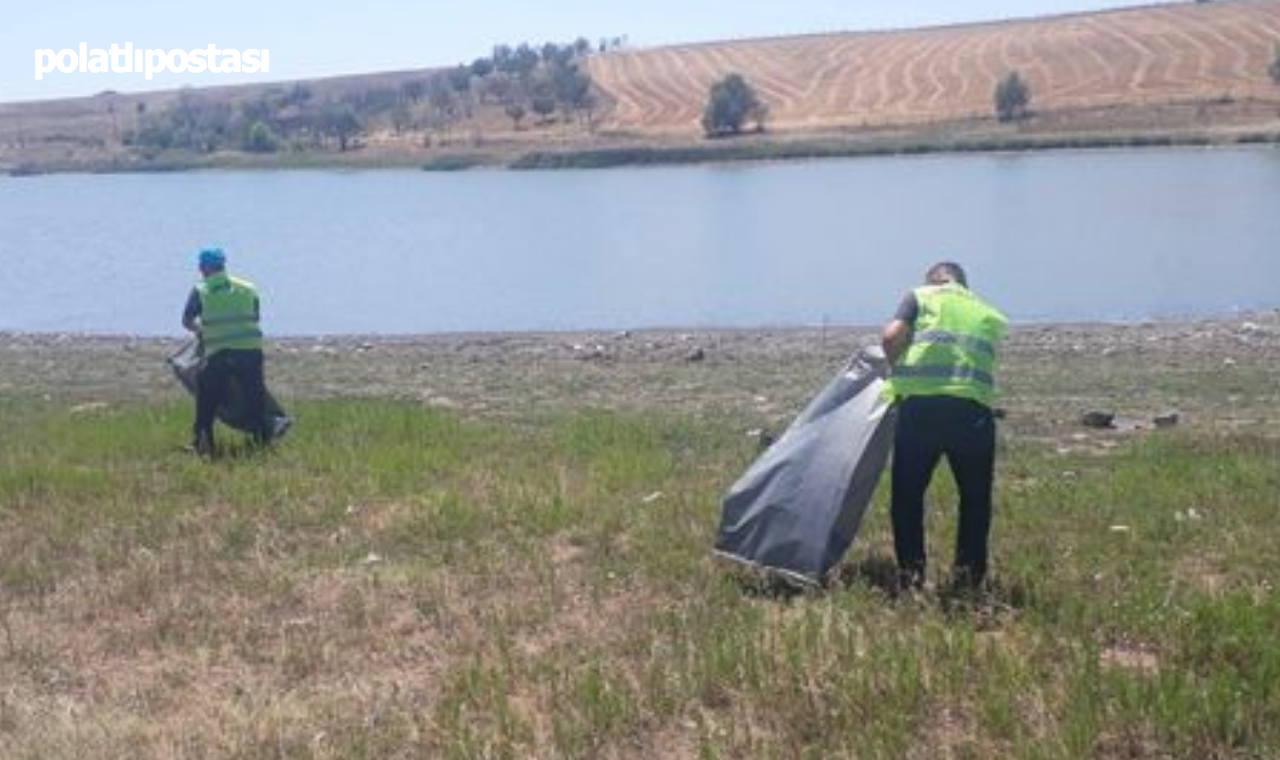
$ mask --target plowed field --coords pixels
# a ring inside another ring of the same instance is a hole
[[[923,124],[991,115],[994,84],[1009,71],[1018,70],[1031,86],[1034,109],[1043,112],[1118,106],[1158,106],[1173,103],[1280,98],[1280,89],[1266,73],[1280,43],[1280,3],[1273,0],[1237,0],[1233,2],[1191,3],[1031,20],[901,31],[834,34],[705,44],[620,52],[592,58],[592,76],[616,101],[608,126],[621,130],[664,134],[697,130],[710,83],[732,72],[742,73],[771,108],[770,125],[776,129],[830,128]]]

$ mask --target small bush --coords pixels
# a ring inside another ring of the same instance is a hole
[[[751,85],[740,74],[731,74],[711,86],[701,125],[709,138],[740,133],[745,123],[753,120],[756,124],[757,131],[763,131],[768,108],[758,97]]]
[[[1029,107],[1031,100],[1031,92],[1029,87],[1017,71],[1011,71],[1006,77],[999,82],[996,88],[994,97],[997,116],[1000,122],[1018,121],[1026,118],[1029,114]]]
[[[260,121],[254,123],[247,132],[242,146],[246,152],[257,153],[273,153],[278,149],[279,140],[269,126]]]

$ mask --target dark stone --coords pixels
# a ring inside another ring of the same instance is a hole
[[[1115,414],[1110,412],[1094,411],[1088,411],[1081,416],[1080,423],[1086,427],[1100,429],[1109,429],[1114,427],[1115,418]]]
[[[769,430],[762,430],[758,438],[758,452],[762,453],[773,445],[776,439],[774,435]]]

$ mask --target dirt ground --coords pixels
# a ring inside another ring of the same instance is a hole
[[[582,408],[730,417],[746,429],[783,427],[853,351],[877,340],[874,328],[836,328],[428,335],[411,337],[284,338],[272,340],[268,353],[268,381],[281,401],[339,397],[402,398],[483,418],[525,420]],[[1006,430],[1023,438],[1042,439],[1060,447],[1103,446],[1111,439],[1154,429],[1156,416],[1177,413],[1177,426],[1274,436],[1280,434],[1280,310],[1276,310],[1215,319],[1124,324],[1030,325],[1016,327],[1003,351],[1001,377]],[[40,398],[73,407],[182,399],[184,395],[163,362],[178,339],[70,335],[0,333],[0,397]],[[1083,427],[1080,417],[1091,410],[1116,414],[1115,428],[1101,431]]]

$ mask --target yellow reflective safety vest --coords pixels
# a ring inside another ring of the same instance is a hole
[[[963,286],[952,284],[917,288],[914,293],[919,309],[911,344],[895,366],[886,392],[896,399],[914,396],[951,396],[973,400],[989,407],[994,404],[996,352],[1007,331],[1007,317]]]
[[[249,282],[231,277],[224,272],[218,272],[203,279],[196,287],[201,303],[201,338],[205,357],[210,357],[222,350],[260,350],[263,346],[263,336],[259,326],[258,295],[255,287]]]

